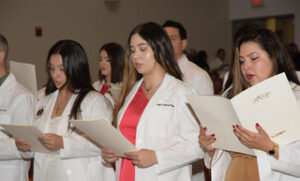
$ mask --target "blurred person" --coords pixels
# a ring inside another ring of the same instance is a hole
[[[190,61],[195,62],[197,58],[197,51],[193,48],[192,48],[187,51],[185,52],[187,53],[185,53],[187,57]]]
[[[207,62],[207,58],[208,58],[206,51],[202,50],[201,50],[197,53],[197,57],[195,62],[194,63],[203,69],[207,72],[209,72],[209,66]]]
[[[217,57],[210,62],[209,63],[210,72],[213,73],[218,73],[219,77],[222,79],[224,78],[224,74],[225,74],[227,70],[228,72],[228,64],[225,63],[225,59],[226,55],[225,50],[223,48],[219,48],[217,51],[216,56]]]
[[[125,53],[123,47],[116,43],[112,42],[110,43],[105,44],[100,48],[99,53],[99,80],[93,83],[93,87],[107,98],[109,99],[113,106],[118,98],[119,97],[115,97],[112,93],[112,89],[115,89],[116,91],[121,90],[122,80],[123,76],[124,64]]]

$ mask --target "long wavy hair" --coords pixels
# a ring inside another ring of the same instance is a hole
[[[77,119],[79,115],[80,111],[80,105],[85,96],[89,93],[87,92],[94,90],[91,83],[91,80],[87,58],[85,51],[82,46],[78,43],[72,40],[61,40],[54,44],[49,51],[47,58],[46,68],[48,75],[48,81],[47,81],[45,93],[48,95],[57,90],[57,87],[55,85],[50,72],[50,58],[52,55],[59,54],[62,58],[64,71],[67,78],[66,87],[73,93],[78,95],[72,107],[69,117],[70,119],[72,118]]]
[[[237,44],[240,38],[243,36],[249,35],[255,32],[259,27],[258,25],[252,24],[246,24],[237,30],[237,31],[234,35],[233,41],[232,56],[231,60],[229,64],[229,73],[228,78],[225,83],[223,90],[227,90],[232,84],[233,80],[233,74],[232,76],[233,70],[233,66],[236,53],[236,50]]]
[[[151,22],[147,22],[149,23],[144,23],[137,26],[132,30],[129,36],[127,43],[127,48],[125,65],[123,83],[123,87],[118,101],[116,104],[114,111],[114,125],[116,126],[117,115],[120,109],[123,105],[126,97],[132,89],[135,83],[142,78],[142,75],[137,72],[132,63],[131,59],[131,55],[129,49],[132,36],[136,34],[140,35],[149,45],[154,53],[154,57],[157,63],[160,64],[163,69],[169,74],[177,78],[178,79],[182,80],[182,74],[176,61],[172,45],[168,35],[165,31],[159,24]]]
[[[232,76],[233,74],[233,80],[232,89],[228,92],[227,97],[231,98],[251,86],[249,84],[245,79],[242,74],[239,59],[240,48],[243,43],[249,42],[253,42],[259,45],[261,49],[265,51],[272,62],[273,68],[273,74],[276,75],[285,72],[286,75],[289,81],[293,82],[299,85],[299,81],[295,71],[294,66],[290,57],[283,45],[278,38],[275,33],[268,29],[264,28],[257,28],[250,33],[242,34],[238,40],[237,43],[233,65]]]

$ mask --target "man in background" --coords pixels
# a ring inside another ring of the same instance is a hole
[[[0,124],[31,124],[35,116],[35,112],[36,100],[32,93],[27,90],[27,89],[17,82],[13,74],[7,70],[8,43],[5,37],[0,34]],[[30,160],[23,160],[15,144],[15,140],[4,133],[5,132],[0,131],[0,180],[7,181],[28,181],[28,173],[30,162]]]
[[[189,58],[183,53],[187,46],[187,34],[185,29],[181,23],[169,20],[167,20],[163,25],[163,27],[167,33],[172,43],[176,59],[180,69],[183,75],[183,81],[191,85],[196,90],[199,95],[214,95],[214,88],[213,83],[209,75],[206,71],[187,59]],[[201,171],[205,168],[203,163],[200,159],[192,164],[193,172],[192,180],[198,180],[201,178]],[[205,174],[205,176],[209,177],[209,174]],[[199,180],[202,180],[205,178],[203,178]]]
[[[186,50],[187,44],[187,35],[186,31],[182,25],[181,23],[169,20],[163,24],[163,27],[169,36],[172,43],[175,55],[175,57],[178,63],[180,69],[183,74],[183,81],[191,85],[197,91],[199,95],[213,95],[214,93],[213,84],[210,77],[207,72],[192,62],[188,60],[187,56],[184,53],[185,48]]]

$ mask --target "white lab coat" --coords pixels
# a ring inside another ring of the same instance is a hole
[[[84,134],[68,129],[68,116],[75,100],[77,95],[73,94],[70,99],[59,121],[59,128],[56,133],[57,134],[63,137],[64,148],[60,150],[60,158],[63,164],[64,169],[69,181],[108,181],[115,180],[115,175],[113,170],[110,166],[105,166],[102,162],[101,151],[99,147],[87,140]],[[78,119],[86,120],[99,119],[101,118],[111,122],[112,120],[112,108],[110,103],[99,93],[93,91],[88,93],[82,102],[80,107],[81,111],[81,118]],[[48,127],[54,105],[58,94],[58,90],[47,96],[40,95],[38,103],[37,110],[44,109],[43,113],[37,117],[34,123],[38,128],[44,132],[47,132],[47,127]],[[34,181],[42,181],[46,180],[44,166],[47,159],[47,154],[39,153],[34,153]]]
[[[103,79],[102,81],[98,80],[99,81],[95,81],[93,84],[94,89],[98,91],[99,92],[102,88],[103,84],[104,86],[105,81]],[[117,98],[114,98],[110,92],[110,91],[111,90],[107,91],[104,95],[110,102],[114,107],[115,101]],[[121,83],[117,83],[116,85],[120,87],[120,91],[121,89]]]
[[[214,86],[212,81],[208,73],[203,69],[197,65],[190,61],[188,59],[184,53],[180,58],[179,63],[179,67],[182,72],[183,76],[183,81],[191,85],[197,91],[199,95],[213,95],[214,93]],[[192,164],[192,166],[198,169],[197,172],[193,173],[193,177],[192,179],[193,181],[197,180],[200,181],[204,180],[203,174],[201,166],[202,164],[200,160],[198,160]]]
[[[183,75],[183,81],[191,85],[196,90],[199,95],[213,95],[214,93],[214,86],[212,81],[209,75],[206,71],[195,64],[193,62],[189,61],[185,54],[183,54],[180,58],[179,63],[179,67]]]
[[[4,124],[31,124],[34,118],[35,114],[36,99],[30,91],[17,82],[13,74],[9,73],[8,77],[0,87],[0,122]],[[28,181],[28,173],[30,162],[29,160],[24,160],[21,156],[15,145],[15,141],[7,136],[7,135],[0,131],[0,181]]]
[[[296,142],[286,145],[279,147],[279,160],[277,160],[268,154],[263,152],[259,155],[257,155],[258,167],[260,179],[262,181],[300,181],[300,141],[296,141]],[[228,152],[221,150],[216,149],[214,156],[212,161],[207,153],[205,155],[205,164],[209,169],[211,166],[211,171],[212,181],[221,181],[225,179],[226,173],[229,166],[231,162],[231,157]],[[299,105],[300,107],[300,87],[293,83],[290,84],[292,88]]]
[[[161,85],[153,96],[149,101],[138,123],[136,135],[136,147],[140,149],[144,148],[154,150],[156,153],[158,163],[148,168],[141,168],[135,167],[135,181],[187,181],[191,180],[191,168],[190,163],[193,161],[203,157],[203,152],[200,148],[198,141],[199,130],[199,126],[187,106],[187,99],[185,95],[196,94],[195,90],[186,84],[167,74],[166,75]],[[122,108],[120,110],[118,116],[118,126],[124,113],[143,81],[143,79],[136,83],[132,90],[127,97]],[[121,158],[116,164],[117,177],[119,176],[121,164]]]

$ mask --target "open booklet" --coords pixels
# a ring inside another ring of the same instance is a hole
[[[43,135],[45,133],[43,133],[36,127],[32,125],[14,125],[0,124],[0,126],[5,130],[1,130],[5,133],[7,133],[7,132],[15,138],[21,139],[30,143],[32,147],[31,146],[31,151],[36,152],[45,153],[49,153],[56,154],[59,152],[53,152],[47,149],[39,142],[38,137]]]
[[[101,119],[99,120],[71,120],[70,122],[78,129],[83,132],[91,138],[97,143],[102,146],[115,151],[116,152],[123,157],[125,152],[136,151],[137,151],[137,148],[126,138],[115,128],[108,121]]]
[[[10,70],[14,75],[15,76],[17,81],[27,88],[29,90],[35,95],[37,95],[37,83],[36,74],[35,65],[26,63],[17,62],[10,60]]]
[[[254,124],[259,123],[266,132],[268,133],[272,140],[280,145],[284,145],[300,139],[300,133],[299,129],[300,125],[300,110],[290,85],[284,73],[272,77],[256,85],[251,87],[237,95],[230,100],[219,96],[202,96],[192,95],[187,97],[193,109],[201,123],[208,129],[207,134],[215,134],[217,139],[213,145],[216,148],[253,155],[258,154],[258,150],[250,149],[240,143],[235,135],[234,136],[232,125],[238,124],[252,131],[257,131]]]

